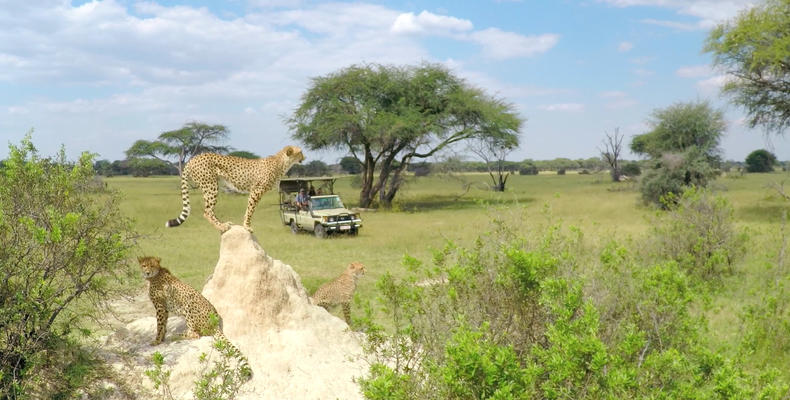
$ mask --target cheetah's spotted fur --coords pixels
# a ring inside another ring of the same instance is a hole
[[[331,306],[339,304],[342,306],[345,321],[349,324],[351,323],[350,312],[350,304],[353,299],[356,283],[359,277],[365,274],[366,270],[364,264],[357,262],[352,262],[340,276],[318,288],[311,298],[311,303],[328,309]]]
[[[194,288],[182,282],[167,269],[160,265],[161,258],[155,257],[138,257],[138,261],[141,267],[145,279],[149,281],[149,296],[156,310],[157,331],[155,339],[150,345],[158,345],[164,340],[169,311],[185,317],[187,325],[187,338],[194,339],[202,336],[213,335],[215,339],[225,341],[239,360],[239,367],[248,374],[251,373],[246,357],[227,339],[222,331],[222,322],[214,306]],[[218,324],[211,321],[212,315],[216,316]]]
[[[188,181],[192,180],[202,190],[204,201],[204,217],[212,223],[221,233],[227,231],[230,227],[230,223],[221,223],[215,216],[214,209],[217,200],[218,182],[220,178],[224,180],[238,190],[249,192],[248,205],[245,213],[243,225],[247,230],[252,231],[250,224],[256,206],[262,195],[277,185],[281,177],[287,173],[291,166],[304,160],[304,156],[300,148],[295,146],[286,146],[279,152],[269,157],[257,159],[248,159],[211,153],[200,154],[191,159],[184,167],[181,177],[181,189],[183,205],[181,214],[175,219],[170,220],[166,223],[167,227],[180,226],[188,217],[191,210],[189,199],[189,186]]]

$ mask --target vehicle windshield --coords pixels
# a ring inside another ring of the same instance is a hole
[[[331,209],[338,208],[344,208],[343,204],[339,197],[335,196],[331,196],[333,197],[313,198],[311,199],[312,209],[315,210]]]

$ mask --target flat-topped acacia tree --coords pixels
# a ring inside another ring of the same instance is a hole
[[[517,145],[522,122],[513,105],[473,87],[440,65],[426,64],[403,67],[372,64],[368,65],[353,65],[336,72],[313,79],[299,106],[288,120],[293,136],[311,150],[328,149],[345,150],[362,164],[361,180],[360,207],[370,207],[377,199],[380,206],[389,207],[401,186],[407,166],[415,159],[425,159],[458,142],[489,137],[502,138]]]

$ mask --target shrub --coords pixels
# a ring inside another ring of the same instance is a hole
[[[632,162],[625,164],[622,168],[621,172],[626,175],[629,176],[637,176],[641,175],[641,168],[637,162]]]
[[[575,265],[583,247],[581,231],[571,229],[569,234],[555,224],[533,236],[523,237],[500,225],[493,233],[479,237],[473,248],[465,249],[451,244],[435,253],[432,267],[408,257],[403,261],[413,274],[400,281],[388,274],[379,281],[381,312],[389,319],[390,333],[372,322],[372,307],[366,304],[366,317],[357,321],[369,338],[365,348],[374,360],[369,376],[360,380],[363,395],[370,399],[501,399],[564,398],[585,399],[616,398],[745,398],[760,393],[769,398],[780,398],[788,386],[748,374],[735,362],[711,354],[698,341],[705,322],[688,312],[695,294],[685,272],[673,261],[643,269],[624,247],[612,244],[601,254],[603,287],[585,289]],[[612,298],[618,307],[602,317],[599,308],[587,292],[606,292],[601,298]]]
[[[671,200],[676,198],[686,189],[693,186],[704,187],[719,173],[705,156],[693,149],[684,153],[666,153],[658,161],[654,161],[654,167],[647,171],[641,180],[640,189],[644,203],[651,203],[664,208],[671,206]]]
[[[0,173],[0,269],[4,275],[0,285],[0,398],[68,398],[89,390],[97,363],[85,358],[77,343],[78,335],[90,335],[87,320],[101,310],[106,300],[129,290],[121,283],[130,281],[132,270],[125,259],[132,244],[131,222],[119,213],[117,195],[96,184],[91,155],[85,152],[75,164],[66,162],[64,150],[55,158],[40,158],[28,135],[18,147],[10,145],[9,157]]]
[[[557,175],[564,175],[566,174],[566,170],[565,168],[561,168],[557,170]]]
[[[705,278],[712,278],[731,271],[732,263],[743,255],[748,237],[745,232],[736,231],[733,215],[733,208],[726,199],[720,196],[714,196],[706,189],[690,188],[678,196],[670,196],[667,200],[669,211],[662,214],[653,230],[653,236],[657,244],[657,252],[661,258],[675,261],[690,274]]]
[[[522,175],[538,175],[539,171],[539,170],[536,165],[529,163],[531,164],[523,165],[519,168],[519,174]]]
[[[745,159],[746,168],[747,172],[753,173],[774,172],[774,165],[778,164],[776,157],[773,153],[763,149],[752,151]]]

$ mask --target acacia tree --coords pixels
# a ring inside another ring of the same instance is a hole
[[[720,161],[719,142],[726,126],[722,112],[713,108],[706,102],[691,102],[687,103],[677,103],[663,109],[657,109],[649,122],[653,129],[645,134],[635,136],[631,143],[631,149],[634,153],[650,157],[651,168],[641,180],[641,191],[644,200],[662,206],[666,206],[663,202],[669,193],[680,194],[688,187],[693,186],[704,187],[718,173],[716,169]]]
[[[714,55],[714,63],[734,78],[724,85],[723,91],[733,97],[734,102],[746,109],[751,127],[761,125],[770,131],[780,132],[790,126],[790,33],[787,29],[790,25],[790,0],[766,0],[763,4],[742,13],[735,19],[717,26],[709,35],[705,49]]]
[[[599,148],[602,159],[609,165],[611,177],[614,182],[619,182],[622,172],[622,168],[620,164],[621,160],[622,147],[622,143],[624,136],[619,134],[619,128],[615,128],[613,135],[606,133],[606,137],[603,142],[604,149]]]
[[[430,64],[401,67],[374,65],[354,65],[328,75],[314,78],[300,105],[288,121],[294,137],[312,150],[333,148],[346,151],[362,164],[360,202],[360,207],[370,207],[377,197],[382,206],[389,207],[404,179],[403,173],[413,159],[426,159],[455,143],[484,136],[518,137],[522,121],[517,115],[512,105],[488,95],[455,76],[442,66]]]
[[[477,139],[470,142],[468,149],[479,157],[484,161],[488,173],[493,183],[492,187],[494,191],[504,192],[507,180],[512,171],[506,168],[506,156],[518,147],[518,137],[510,135],[501,136],[485,135]]]
[[[191,122],[176,130],[164,132],[155,141],[137,140],[126,152],[127,157],[131,158],[142,157],[152,157],[172,164],[177,167],[180,174],[185,163],[193,156],[205,152],[225,153],[229,151],[229,146],[218,145],[229,137],[229,129],[222,125],[209,125],[197,122]],[[169,161],[175,158],[175,162]]]

